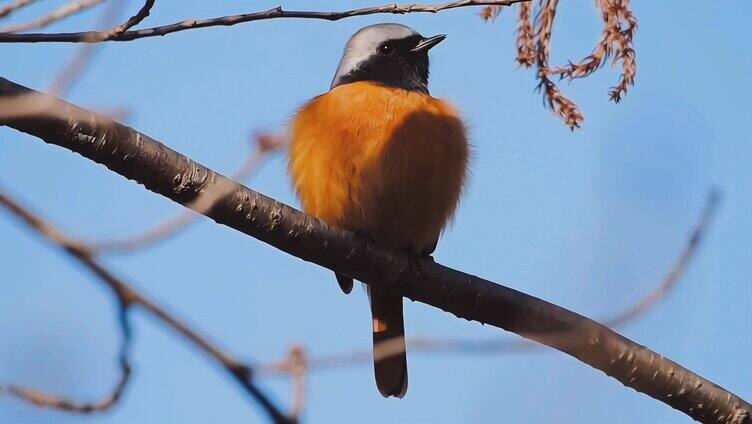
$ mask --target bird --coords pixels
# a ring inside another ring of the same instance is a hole
[[[444,34],[426,37],[407,26],[391,22],[364,27],[351,36],[346,45],[329,90],[309,101],[289,121],[290,140],[288,170],[295,190],[305,212],[331,225],[357,233],[384,247],[403,250],[415,258],[430,258],[445,226],[451,222],[466,182],[470,150],[466,127],[456,109],[449,102],[430,96],[428,88],[429,66],[428,51],[446,38]],[[378,390],[385,397],[403,398],[407,390],[408,378],[402,297],[381,286],[372,285],[364,284],[371,308],[374,351],[374,372]],[[344,275],[335,275],[343,292],[350,293],[354,279]],[[378,351],[380,344],[388,342],[392,348],[385,354]]]

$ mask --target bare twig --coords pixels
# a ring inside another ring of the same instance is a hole
[[[91,62],[97,47],[97,44],[87,44],[78,47],[76,52],[67,63],[55,76],[50,86],[49,91],[64,98],[76,80],[80,77]]]
[[[685,247],[664,278],[661,284],[649,293],[641,298],[631,307],[617,315],[606,319],[603,323],[611,327],[620,326],[631,321],[644,314],[652,308],[670,292],[682,278],[695,255],[712,222],[720,203],[721,195],[720,190],[714,189],[708,195],[707,200],[699,220],[692,231]]]
[[[139,24],[150,15],[150,12],[155,3],[155,0],[145,0],[143,5],[139,11],[124,23],[115,27],[100,37],[104,37],[101,41],[113,38],[118,37],[131,28]]]
[[[0,191],[0,204],[21,220],[25,224],[50,241],[62,247],[80,260],[96,274],[117,294],[118,320],[121,336],[121,342],[119,350],[119,363],[120,375],[116,384],[110,394],[100,401],[92,402],[81,402],[14,385],[0,385],[0,394],[6,393],[38,406],[72,412],[85,413],[102,412],[107,410],[119,401],[131,377],[131,363],[129,358],[132,335],[128,312],[133,299],[119,289],[119,281],[108,275],[100,275],[103,268],[91,259],[86,252],[85,247],[70,239],[53,227],[31,213],[5,194]]]
[[[720,203],[720,192],[714,188],[709,194],[700,217],[692,230],[685,246],[660,283],[655,288],[622,311],[601,321],[611,328],[624,325],[637,319],[652,309],[674,289],[689,266],[709,229]],[[538,351],[541,346],[525,340],[495,339],[483,340],[459,339],[440,339],[429,337],[413,337],[408,340],[407,345],[411,352],[448,352],[464,354],[480,354]],[[308,359],[308,369],[312,371],[329,369],[358,364],[370,364],[374,359],[378,360],[390,357],[404,352],[406,346],[399,341],[387,340],[376,346],[373,351],[366,349],[330,355],[312,357]],[[292,374],[289,355],[286,360],[269,363],[258,367],[259,375]]]
[[[650,396],[704,423],[733,424],[751,422],[752,404],[699,375],[594,321],[559,306],[484,279],[455,270],[429,260],[410,257],[403,251],[384,248],[345,230],[336,228],[230,180],[139,132],[58,99],[40,93],[0,78],[0,110],[5,109],[4,101],[12,103],[31,93],[42,97],[47,107],[34,113],[9,118],[0,114],[0,123],[40,138],[46,142],[70,149],[183,205],[188,205],[205,191],[222,190],[229,184],[236,185],[232,193],[217,201],[205,215],[220,224],[224,224],[295,256],[358,280],[372,282],[394,293],[441,309],[458,317],[495,326],[554,348],[602,371],[625,385]]]
[[[174,236],[194,222],[202,215],[189,208],[160,223],[147,231],[124,238],[89,242],[89,246],[98,253],[125,253],[144,248]],[[256,145],[252,153],[241,166],[232,176],[233,180],[240,181],[244,180],[259,167],[270,154],[284,147],[287,143],[287,136],[283,134],[256,133],[253,137]],[[229,193],[217,192],[205,193],[194,201],[194,208],[205,211],[211,208],[216,201]]]
[[[125,389],[130,381],[131,373],[131,365],[129,355],[132,340],[128,312],[129,305],[123,302],[122,298],[118,298],[118,319],[121,336],[121,342],[118,357],[120,375],[117,382],[112,390],[104,399],[94,402],[81,402],[59,396],[52,395],[39,391],[15,385],[0,385],[0,394],[5,393],[15,396],[27,402],[37,406],[69,412],[84,413],[104,412],[116,404],[120,400]],[[2,195],[0,193],[0,203],[7,206]]]
[[[105,411],[117,402],[129,380],[131,367],[128,357],[131,335],[128,313],[133,305],[139,307],[183,337],[221,365],[262,407],[275,423],[296,423],[296,419],[285,416],[252,381],[252,368],[222,351],[166,310],[138,292],[131,286],[104,267],[93,255],[88,246],[65,235],[51,225],[35,215],[0,190],[0,204],[8,210],[30,228],[57,245],[91,272],[110,289],[115,296],[118,303],[119,320],[123,337],[120,356],[121,376],[113,392],[102,401],[95,403],[81,403],[31,390],[14,386],[0,386],[0,390],[34,404],[66,411],[86,413]]]
[[[457,1],[437,4],[393,4],[334,12],[304,11],[285,11],[281,6],[265,11],[206,19],[190,19],[167,25],[138,30],[124,31],[117,34],[92,31],[82,32],[43,34],[0,34],[0,42],[91,42],[114,41],[128,41],[147,37],[160,36],[191,29],[218,26],[229,26],[241,23],[263,20],[284,18],[315,19],[332,21],[359,16],[378,14],[435,13],[445,10],[463,7],[495,5],[509,6],[518,3],[531,0],[502,0],[494,1],[472,0]]]
[[[78,47],[76,52],[67,63],[65,66],[60,69],[53,79],[49,91],[58,96],[65,96],[75,83],[84,73],[87,68],[90,64],[100,44],[83,44]],[[116,20],[126,2],[117,0],[112,0],[104,10],[101,15],[97,26],[103,28],[112,26]]]
[[[533,0],[501,0],[497,1],[465,0],[434,4],[392,4],[335,12],[301,11],[287,11],[281,6],[264,11],[199,20],[189,19],[171,24],[138,30],[129,30],[145,19],[154,5],[154,0],[146,0],[140,11],[125,23],[107,31],[87,31],[83,32],[22,34],[0,33],[0,42],[74,42],[95,43],[105,41],[128,41],[147,37],[160,36],[191,29],[218,26],[229,26],[251,21],[285,18],[316,19],[334,21],[346,18],[376,14],[435,13],[450,9],[473,6],[484,6],[480,13],[484,20],[494,20],[498,15],[502,7],[520,3],[519,22],[516,40],[517,53],[516,60],[523,67],[537,66],[538,90],[543,93],[545,104],[553,113],[561,118],[570,129],[578,128],[585,119],[578,106],[564,95],[551,77],[556,75],[570,79],[581,78],[590,74],[602,66],[604,59],[613,54],[614,62],[622,62],[622,73],[617,84],[609,90],[610,99],[618,103],[634,83],[637,67],[632,40],[638,23],[629,8],[629,0],[595,0],[601,9],[604,22],[603,36],[592,54],[578,64],[556,67],[550,65],[550,40],[558,0],[538,0],[539,8],[535,25],[532,21]]]
[[[36,20],[24,23],[13,25],[9,25],[0,29],[0,36],[10,35],[15,33],[43,27],[72,15],[100,4],[104,0],[81,0],[64,6],[55,11]],[[152,7],[154,6],[155,0],[146,0],[141,9],[124,23],[105,31],[91,31],[83,33],[86,38],[78,41],[90,43],[95,43],[112,39],[119,37],[131,28],[143,21],[150,13]],[[14,34],[18,36],[34,35],[32,34]]]
[[[291,376],[293,391],[292,401],[289,416],[299,419],[305,406],[306,392],[306,375],[309,369],[309,362],[302,345],[297,344],[293,344],[288,351],[287,356],[285,360],[262,366],[256,366],[256,374],[283,374]],[[368,359],[371,360],[370,351],[368,351]]]
[[[286,361],[288,373],[292,376],[293,392],[293,400],[291,408],[290,416],[299,419],[304,409],[306,396],[306,376],[308,368],[308,361],[302,346],[296,344],[291,347]]]
[[[40,29],[65,18],[94,7],[105,1],[103,0],[82,0],[69,3],[50,13],[32,21],[9,25],[0,28],[0,33],[14,33],[26,31],[34,29]]]
[[[38,0],[17,0],[9,4],[1,7],[0,8],[0,18],[5,17],[18,10],[37,1]]]

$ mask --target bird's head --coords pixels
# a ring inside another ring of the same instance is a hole
[[[349,39],[332,84],[331,88],[341,85],[358,81],[372,81],[409,90],[427,92],[429,69],[428,50],[445,39],[445,34],[429,37],[424,37],[410,27],[398,24],[391,23],[373,25],[362,28]]]

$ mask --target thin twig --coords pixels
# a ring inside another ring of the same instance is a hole
[[[155,0],[145,0],[144,4],[138,12],[127,20],[124,24],[119,25],[102,35],[104,37],[102,41],[112,38],[118,37],[131,28],[139,24],[150,15],[150,12],[155,3]]]
[[[296,419],[285,416],[252,381],[253,374],[250,366],[236,359],[224,352],[170,313],[137,291],[123,280],[112,273],[94,257],[87,245],[67,236],[25,208],[0,190],[0,204],[32,229],[61,248],[96,276],[110,289],[117,299],[120,325],[123,338],[120,356],[121,370],[121,377],[113,392],[102,401],[95,403],[81,403],[14,386],[0,386],[5,393],[15,395],[24,400],[37,405],[61,410],[86,413],[103,411],[114,405],[120,398],[123,391],[129,380],[131,367],[128,358],[131,335],[128,313],[133,305],[139,307],[183,337],[221,365],[262,407],[275,423],[294,424]]]
[[[131,377],[130,349],[132,340],[132,335],[128,312],[133,299],[125,294],[118,286],[119,282],[113,277],[102,274],[103,268],[92,259],[86,252],[85,247],[70,239],[49,224],[34,215],[2,192],[0,192],[0,204],[17,217],[25,224],[50,241],[65,249],[69,253],[80,260],[116,293],[118,309],[118,322],[121,335],[121,342],[118,355],[120,375],[116,384],[110,393],[100,401],[90,402],[81,402],[14,385],[0,385],[0,394],[4,393],[15,396],[25,401],[38,406],[71,412],[85,413],[104,412],[116,404],[120,399]]]
[[[502,7],[520,3],[519,23],[516,40],[517,53],[516,60],[523,67],[537,66],[538,91],[542,92],[545,103],[552,112],[561,118],[570,129],[578,128],[585,119],[577,105],[565,96],[551,78],[556,75],[572,79],[586,76],[598,69],[610,52],[614,52],[614,62],[622,62],[622,73],[617,84],[608,91],[611,100],[618,103],[634,82],[637,66],[632,40],[638,23],[629,8],[629,0],[596,0],[604,18],[604,34],[593,53],[577,65],[570,62],[568,66],[553,67],[549,64],[551,31],[559,0],[538,0],[539,10],[536,25],[532,24],[533,0],[507,0],[493,1],[467,0],[433,4],[391,4],[337,12],[295,11],[283,10],[282,6],[265,11],[200,20],[189,19],[171,24],[138,30],[129,30],[146,18],[154,4],[154,0],[147,0],[139,12],[125,23],[108,31],[94,31],[63,33],[11,34],[0,34],[0,42],[76,42],[95,43],[105,41],[128,41],[145,37],[160,36],[191,29],[218,26],[229,26],[245,22],[282,18],[318,19],[333,21],[346,18],[381,13],[399,14],[410,13],[436,13],[443,10],[472,6],[484,6],[479,15],[486,20],[493,20],[498,16]]]
[[[697,223],[693,229],[683,250],[665,276],[661,284],[649,293],[641,298],[631,307],[619,314],[605,320],[604,324],[610,327],[621,326],[643,315],[663,299],[673,289],[683,276],[694,257],[702,241],[707,233],[714,218],[721,200],[721,192],[717,189],[713,189],[709,193],[703,210]]]
[[[65,98],[67,93],[73,85],[76,80],[80,77],[91,62],[97,48],[97,44],[86,44],[80,46],[68,62],[55,76],[50,86],[49,92]]]
[[[38,0],[17,0],[7,5],[0,7],[0,18],[5,17],[18,10],[37,1]]]
[[[720,192],[714,188],[708,195],[700,217],[690,233],[687,243],[660,283],[649,292],[622,311],[610,317],[605,318],[602,322],[609,327],[620,327],[639,318],[651,310],[671,292],[686,272],[702,241],[709,230],[720,203]],[[461,339],[440,339],[429,337],[413,337],[408,340],[407,347],[411,353],[418,352],[436,353],[441,352],[465,354],[479,354],[539,351],[543,347],[523,339],[493,339],[483,340]],[[355,351],[308,358],[308,370],[324,370],[358,364],[370,364],[374,360],[384,359],[405,352],[405,345],[400,341],[383,341],[373,349],[364,349]],[[263,375],[292,374],[289,355],[286,360],[269,363],[258,367],[258,373]]]
[[[305,405],[306,395],[306,377],[308,370],[308,361],[304,350],[301,345],[293,344],[290,349],[286,363],[288,367],[287,370],[292,377],[293,393],[293,400],[291,408],[290,416],[299,419],[302,414]]]
[[[98,44],[83,44],[78,46],[76,52],[67,63],[65,66],[60,69],[53,79],[49,91],[58,96],[64,97],[82,75],[91,63],[95,53],[100,45]],[[98,20],[97,27],[106,28],[112,26],[116,20],[126,2],[117,0],[112,0],[104,10]]]
[[[118,34],[99,32],[95,31],[46,34],[42,33],[30,34],[0,34],[0,42],[91,42],[114,41],[128,41],[147,37],[162,36],[173,33],[192,29],[219,26],[229,26],[247,22],[281,18],[314,19],[332,21],[359,16],[378,14],[435,13],[446,10],[463,7],[494,5],[508,6],[529,0],[503,0],[493,1],[471,0],[458,1],[436,4],[393,4],[334,12],[304,11],[285,11],[281,6],[265,11],[206,19],[189,19],[171,24],[138,30],[124,31]]]
[[[82,413],[106,412],[120,400],[130,380],[132,372],[130,354],[132,338],[128,312],[129,305],[123,302],[123,298],[118,298],[118,320],[121,336],[121,342],[118,355],[119,371],[119,377],[114,387],[109,394],[100,401],[90,402],[80,402],[65,397],[48,394],[43,392],[15,385],[0,385],[0,394],[5,393],[12,395],[24,401],[37,406],[69,412]],[[4,202],[0,193],[0,202],[7,206]]]
[[[92,249],[98,253],[127,253],[142,249],[174,236],[180,231],[185,229],[203,215],[189,208],[141,233],[122,238],[88,242]],[[256,145],[252,153],[232,176],[232,180],[243,181],[258,168],[270,154],[283,148],[287,143],[287,136],[283,134],[256,133],[253,137]],[[196,209],[205,211],[211,208],[214,203],[229,193],[218,191],[204,193],[193,202]]]
[[[6,26],[0,29],[0,36],[7,36],[14,35],[23,37],[26,36],[33,36],[33,34],[15,34],[15,33],[43,27],[72,15],[100,4],[104,0],[80,0],[80,1],[68,4],[51,13],[36,20],[24,23]],[[81,33],[86,39],[82,39],[77,41],[91,43],[95,43],[105,41],[119,37],[133,27],[141,22],[149,16],[152,7],[154,6],[155,0],[146,0],[139,11],[125,22],[111,29],[103,31],[92,31]]]
[[[67,4],[48,14],[34,20],[17,24],[8,25],[0,28],[0,33],[14,33],[43,28],[51,24],[83,11],[87,10],[96,6],[105,0],[81,0]]]

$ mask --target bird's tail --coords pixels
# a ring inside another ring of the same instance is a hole
[[[370,286],[369,293],[373,325],[373,347],[375,377],[378,389],[384,397],[392,396],[401,398],[406,394],[408,383],[407,363],[403,313],[403,300],[401,296],[396,296],[390,292]]]

